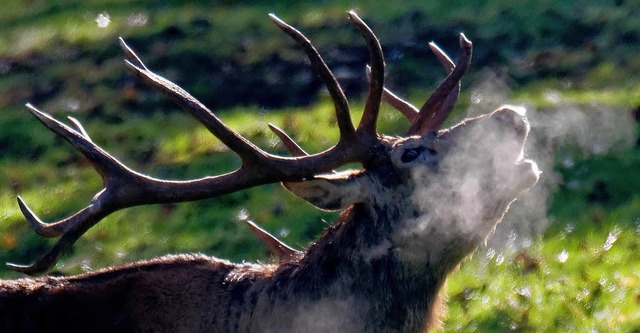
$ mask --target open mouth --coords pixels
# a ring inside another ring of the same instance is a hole
[[[530,188],[536,184],[542,173],[538,167],[537,163],[530,159],[525,158],[524,147],[530,128],[529,123],[525,115],[524,109],[516,108],[512,107],[508,109],[515,112],[509,114],[511,123],[513,124],[512,128],[514,128],[516,134],[521,140],[521,147],[522,147],[515,163],[516,169],[516,189],[520,191],[524,191]]]
[[[539,179],[542,173],[538,167],[537,163],[532,160],[528,159],[519,159],[515,165],[517,169],[516,174],[516,178],[514,184],[514,189],[519,192],[527,190],[535,185]]]

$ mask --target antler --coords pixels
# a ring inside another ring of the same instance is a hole
[[[293,261],[303,256],[303,252],[294,249],[287,245],[271,234],[265,230],[261,228],[251,220],[247,220],[245,221],[250,228],[258,237],[268,248],[271,252],[277,256],[280,263],[288,263]]]
[[[75,214],[57,222],[47,223],[40,220],[18,196],[18,203],[23,214],[36,232],[44,237],[60,237],[51,250],[32,265],[7,264],[9,268],[28,274],[38,274],[50,269],[64,252],[84,233],[103,218],[120,209],[145,204],[188,201],[219,196],[242,189],[273,182],[302,180],[319,173],[327,172],[347,163],[359,162],[366,166],[376,159],[369,148],[377,136],[375,128],[383,82],[383,54],[378,40],[364,22],[353,12],[349,12],[349,17],[366,42],[369,49],[374,74],[365,110],[357,130],[352,125],[347,101],[336,79],[319,54],[304,35],[275,16],[270,15],[275,24],[292,37],[305,52],[315,70],[325,83],[334,101],[340,138],[336,145],[321,153],[310,155],[302,154],[292,157],[285,157],[269,154],[226,126],[220,119],[196,99],[179,86],[149,70],[129,46],[120,38],[120,44],[126,56],[125,64],[130,71],[144,82],[168,96],[182,108],[196,118],[213,134],[242,159],[242,166],[235,171],[221,175],[186,181],[176,181],[156,179],[130,169],[91,141],[79,122],[72,120],[75,130],[27,103],[28,110],[48,128],[65,139],[83,154],[102,177],[104,188],[96,194],[89,205]]]
[[[460,91],[460,81],[462,77],[468,69],[471,61],[472,51],[472,43],[461,33],[459,39],[459,58],[457,64],[451,71],[452,63],[448,56],[433,43],[430,43],[430,47],[438,59],[447,71],[451,70],[446,79],[441,84],[420,109],[416,117],[413,121],[407,133],[408,135],[419,134],[423,134],[437,130],[444,122],[452,110]]]
[[[392,93],[384,90],[384,61],[382,49],[377,38],[365,23],[353,12],[348,12],[350,19],[367,44],[371,60],[369,92],[366,100],[364,113],[356,129],[352,123],[347,100],[335,77],[311,43],[304,35],[272,14],[271,18],[276,25],[295,40],[306,54],[313,68],[325,83],[334,103],[340,138],[337,144],[323,152],[310,155],[303,150],[283,131],[272,125],[270,127],[286,145],[294,157],[277,156],[267,153],[227,126],[200,102],[179,86],[149,70],[131,48],[120,38],[120,44],[126,56],[125,64],[132,73],[144,82],[166,95],[198,120],[215,136],[241,158],[242,163],[240,168],[230,173],[185,181],[162,180],[145,175],[130,169],[94,143],[78,121],[70,117],[73,129],[27,103],[26,108],[48,128],[65,139],[83,154],[103,179],[103,189],[96,194],[89,205],[71,216],[57,222],[47,223],[40,220],[18,196],[18,204],[24,216],[37,233],[46,237],[60,237],[48,253],[31,265],[7,264],[9,268],[28,274],[38,274],[50,269],[64,252],[83,234],[102,219],[115,211],[129,207],[146,204],[189,201],[214,197],[268,183],[299,180],[332,170],[347,163],[360,162],[366,168],[376,163],[378,150],[370,148],[379,142],[376,127],[381,98],[393,102]],[[437,129],[451,110],[459,92],[459,80],[468,67],[471,57],[471,43],[461,34],[460,41],[460,58],[455,68],[445,54],[432,44],[431,47],[450,74],[419,111],[408,104],[397,107],[410,118],[414,118],[408,134],[421,134]],[[294,257],[298,253],[280,245],[255,228],[255,232],[283,258]]]
[[[430,48],[449,76],[440,85],[437,89],[427,101],[420,110],[407,101],[404,100],[387,88],[383,88],[382,100],[401,112],[412,124],[411,128],[406,135],[423,134],[434,131],[440,128],[452,110],[456,102],[460,92],[460,79],[468,68],[471,60],[472,46],[471,42],[467,40],[465,36],[461,33],[460,38],[460,56],[459,63],[462,66],[457,67],[444,51],[443,51],[433,42],[429,43]],[[371,81],[371,68],[367,66],[367,77]],[[455,68],[459,68],[459,71],[454,74]]]

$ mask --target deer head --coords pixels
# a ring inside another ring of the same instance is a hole
[[[321,209],[344,211],[339,219],[305,252],[293,250],[251,222],[250,227],[281,259],[277,266],[247,266],[225,263],[225,283],[250,282],[245,292],[257,295],[251,313],[261,319],[243,324],[246,331],[295,330],[290,322],[281,320],[314,299],[328,299],[339,303],[345,299],[366,299],[360,317],[374,318],[355,329],[375,331],[384,326],[404,331],[422,330],[431,318],[438,290],[449,273],[487,237],[519,194],[535,184],[540,174],[534,162],[524,159],[523,149],[529,128],[523,109],[504,107],[490,114],[464,120],[448,129],[440,129],[458,98],[461,78],[471,62],[472,44],[463,34],[459,39],[459,59],[455,65],[433,42],[430,47],[449,75],[419,110],[384,87],[384,60],[381,46],[372,31],[354,12],[349,12],[349,18],[366,43],[370,54],[369,89],[364,112],[357,127],[353,126],[347,101],[336,79],[309,40],[298,31],[271,14],[271,19],[302,48],[333,99],[340,138],[336,145],[321,153],[309,155],[285,133],[273,125],[268,125],[292,153],[292,157],[278,156],[265,152],[228,127],[207,108],[177,85],[151,71],[121,38],[120,43],[127,57],[126,66],[137,77],[169,97],[197,119],[228,147],[240,156],[243,165],[234,172],[187,181],[176,181],[156,179],[131,170],[95,144],[77,121],[68,126],[28,104],[28,108],[36,118],[79,150],[102,177],[105,187],[95,195],[88,206],[68,218],[52,223],[43,222],[18,198],[21,210],[35,231],[46,237],[61,237],[43,258],[28,266],[9,264],[11,268],[29,274],[41,273],[53,266],[61,255],[87,230],[114,211],[137,205],[195,200],[217,196],[268,183],[281,182],[286,189]],[[382,99],[410,119],[411,124],[405,136],[397,137],[377,133],[376,124]],[[362,170],[334,172],[337,167],[354,162],[362,164]]]

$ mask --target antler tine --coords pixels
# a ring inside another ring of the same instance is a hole
[[[390,90],[384,86],[383,91],[382,100],[384,101],[399,111],[411,122],[415,117],[419,111],[415,106],[396,95]],[[370,80],[371,76],[371,71],[370,66],[366,66],[366,71],[367,79]]]
[[[369,81],[369,90],[363,114],[356,132],[360,132],[367,133],[369,136],[376,137],[376,124],[383,92],[384,80],[384,69],[385,65],[383,51],[378,39],[373,32],[359,16],[353,11],[349,11],[348,14],[351,21],[365,41],[367,45],[370,54],[371,68],[371,77]]]
[[[447,117],[452,108],[442,107],[450,104],[449,95],[457,95],[454,91],[459,84],[461,78],[467,70],[471,62],[472,50],[472,43],[461,32],[459,40],[459,57],[458,62],[454,69],[424,104],[407,133],[407,135],[422,134],[437,130]],[[437,57],[439,52],[436,52]]]
[[[84,137],[89,141],[92,141],[88,133],[84,128],[82,124],[76,118],[69,116],[66,118],[74,125],[76,130]]]
[[[289,262],[301,256],[303,252],[294,249],[287,245],[271,234],[257,225],[251,220],[246,220],[246,222],[250,228],[267,247],[271,251],[278,257],[280,262],[283,263]]]
[[[127,58],[124,63],[132,73],[144,82],[160,91],[169,97],[184,110],[188,112],[202,123],[205,127],[228,147],[235,152],[246,162],[246,160],[262,160],[267,154],[260,149],[245,138],[228,127],[212,112],[187,92],[176,84],[158,75],[147,69],[140,59],[135,53],[125,42],[122,38],[119,38],[119,43]]]
[[[73,123],[78,127],[79,126],[80,132],[76,131],[47,114],[39,110],[31,104],[26,104],[27,109],[41,122],[47,127],[70,143],[88,159],[99,174],[104,178],[109,172],[108,170],[126,169],[126,167],[99,147],[93,143],[88,135],[77,120]]]
[[[411,122],[412,122],[420,111],[410,103],[404,100],[385,87],[383,91],[382,99],[400,112]],[[455,65],[447,55],[435,43],[431,42],[429,46],[434,54],[445,70],[447,75],[451,73],[455,67]],[[441,108],[443,114],[448,114],[455,104],[460,90],[460,84],[447,98],[446,102]],[[371,74],[370,67],[367,65],[367,78],[370,79]]]
[[[65,231],[52,248],[42,257],[31,265],[20,265],[11,263],[7,263],[6,266],[11,269],[25,274],[32,275],[40,274],[52,268],[56,263],[62,254],[72,246],[78,238],[110,212],[103,211],[102,214],[94,215],[89,211],[91,206],[79,212],[75,215],[63,221],[83,221],[86,223],[70,223],[66,225],[73,226]],[[82,216],[86,214],[91,217],[90,221],[82,217]]]
[[[44,223],[33,213],[19,196],[18,201],[21,210],[26,218],[37,233],[46,237],[56,237],[61,236],[56,243],[46,254],[31,265],[21,265],[10,263],[5,264],[10,269],[30,275],[36,275],[51,269],[56,263],[61,255],[84,233],[103,218],[116,209],[112,206],[103,204],[106,200],[102,197],[106,191],[101,191],[93,200],[92,204],[73,215],[60,221],[53,223]]]
[[[455,64],[445,52],[434,42],[430,42],[428,45],[431,50],[436,57],[437,59],[445,70],[447,75],[448,75],[456,68]]]
[[[26,219],[32,228],[37,233],[42,236],[51,238],[53,237],[57,237],[64,233],[65,229],[68,224],[63,221],[56,223],[46,223],[39,219],[37,215],[32,211],[20,196],[18,196],[17,199],[19,207],[23,215]]]
[[[433,115],[429,117],[429,126],[425,126],[420,133],[423,134],[436,130],[440,127],[454,107],[460,94],[461,88],[460,80],[449,94],[444,102],[437,110],[429,110],[427,111]],[[446,53],[433,42],[428,45],[443,67],[448,75],[452,73],[456,66]]]
[[[282,141],[285,146],[294,157],[305,156],[310,155],[305,151],[285,132],[283,130],[272,124],[268,124],[269,129]]]
[[[302,48],[310,62],[314,70],[322,79],[334,103],[337,121],[341,136],[341,140],[350,139],[355,135],[355,130],[352,122],[347,99],[337,80],[316,49],[311,43],[309,39],[305,37],[302,33],[273,14],[268,14],[271,19],[280,29],[286,33]]]

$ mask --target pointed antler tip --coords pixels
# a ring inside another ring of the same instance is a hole
[[[5,263],[5,264],[8,269],[21,273],[32,276],[38,275],[46,271],[52,267],[54,266],[52,265],[45,265],[48,267],[38,267],[41,266],[37,264],[27,265],[23,265],[11,263]]]
[[[370,65],[368,63],[365,67],[365,74],[368,80],[370,80],[371,76],[371,74],[372,70]]]
[[[26,205],[24,203],[24,201],[19,194],[16,198],[19,205],[20,206]]]
[[[138,69],[136,65],[135,65],[130,61],[128,59],[124,59],[123,61],[126,67],[130,69]]]
[[[16,264],[7,262],[6,264],[5,262],[6,267],[11,270],[24,273],[25,269],[26,269],[30,266]]]
[[[432,51],[434,53],[437,55],[444,54],[444,51],[433,41],[432,41],[428,43],[428,46]]]
[[[32,276],[40,275],[55,266],[55,262],[51,262],[46,260],[41,259],[29,265],[18,264],[7,262],[5,264],[8,269],[21,273]]]
[[[126,49],[128,49],[129,48],[125,41],[122,37],[118,37],[118,42],[121,48]]]
[[[25,106],[28,110],[32,112],[41,113],[34,105],[30,103],[26,103]]]
[[[142,74],[146,68],[147,67],[139,67],[144,65],[140,63],[135,63],[131,61],[128,59],[124,59],[124,63],[125,67],[129,70],[135,75],[142,75]]]
[[[460,46],[462,47],[467,46],[471,46],[472,44],[472,42],[468,39],[464,33],[460,33],[459,37],[460,41]]]
[[[285,22],[285,21],[281,19],[273,13],[269,13],[268,15],[272,22],[282,29],[289,28],[291,27]]]
[[[44,237],[57,237],[61,235],[61,232],[55,228],[40,220],[40,219],[29,207],[20,196],[17,196],[18,205],[23,215],[33,230],[38,234]]]
[[[38,119],[44,122],[46,122],[50,119],[47,118],[49,118],[47,114],[37,109],[36,107],[29,103],[28,103],[25,105],[29,112],[33,115]]]
[[[147,70],[146,66],[134,51],[134,50],[129,47],[126,43],[123,38],[119,37],[119,44],[121,48],[125,55],[125,65],[130,68],[134,68],[141,70]]]

